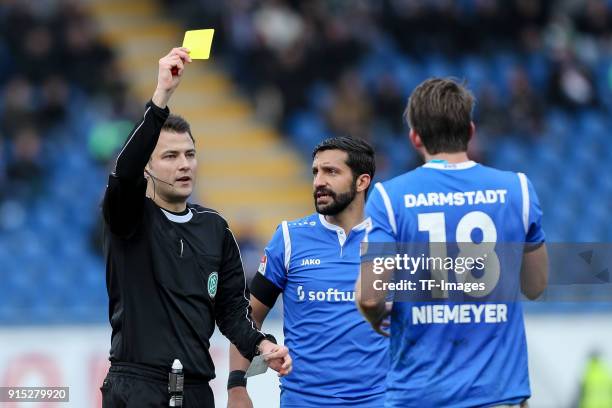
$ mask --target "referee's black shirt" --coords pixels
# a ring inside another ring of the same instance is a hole
[[[145,195],[147,182],[144,176],[144,168],[155,147],[163,124],[169,114],[169,110],[159,108],[149,101],[142,121],[137,124],[118,156],[115,171],[110,175],[104,199],[106,274],[112,339],[110,353],[111,362],[139,363],[168,370],[176,357],[180,360],[186,374],[205,379],[214,379],[214,366],[208,350],[216,322],[222,332],[249,361],[254,356],[257,343],[264,337],[251,320],[244,274],[237,244],[225,220],[215,211],[187,203],[187,211],[180,216],[163,210]],[[219,283],[215,285],[215,273]]]

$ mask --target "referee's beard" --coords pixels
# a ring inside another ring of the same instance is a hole
[[[351,183],[349,191],[337,193],[330,189],[325,187],[317,188],[313,193],[315,208],[318,213],[323,215],[334,216],[345,210],[353,201],[357,193],[355,182]],[[331,200],[331,202],[327,204],[323,204],[319,205],[317,202],[317,194],[323,193],[329,196]]]

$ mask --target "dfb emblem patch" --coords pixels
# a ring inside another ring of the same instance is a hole
[[[218,273],[215,271],[210,274],[208,278],[207,289],[208,289],[208,293],[211,298],[214,298],[217,292],[218,282]]]

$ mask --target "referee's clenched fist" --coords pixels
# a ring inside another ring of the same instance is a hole
[[[168,374],[175,358],[182,363],[184,375],[184,407],[214,407],[214,398],[208,383],[215,376],[213,363],[208,350],[216,322],[222,332],[238,349],[243,356],[250,360],[258,353],[266,354],[266,363],[282,375],[291,371],[291,361],[285,346],[276,346],[274,338],[259,331],[251,320],[244,274],[236,241],[226,221],[215,211],[187,201],[192,193],[197,172],[196,148],[189,124],[182,117],[170,114],[167,104],[180,82],[186,65],[192,61],[186,48],[174,48],[159,61],[158,82],[153,97],[147,104],[142,120],[137,123],[118,155],[114,170],[110,175],[103,202],[105,229],[106,274],[109,299],[109,318],[112,329],[110,356],[111,367],[102,387],[103,407],[121,407],[168,406]]]
[[[180,83],[186,64],[193,62],[189,56],[189,49],[182,47],[178,48],[174,48],[165,56],[159,60],[158,83],[157,89],[172,93]]]

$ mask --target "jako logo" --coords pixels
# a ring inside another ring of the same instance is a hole
[[[327,291],[304,291],[303,287],[301,284],[297,289],[298,300],[303,301],[307,298],[308,301],[313,301],[342,302],[355,302],[355,291],[340,291],[334,288],[328,288]]]
[[[310,265],[320,265],[321,262],[320,259],[303,259],[301,265],[301,266]]]

